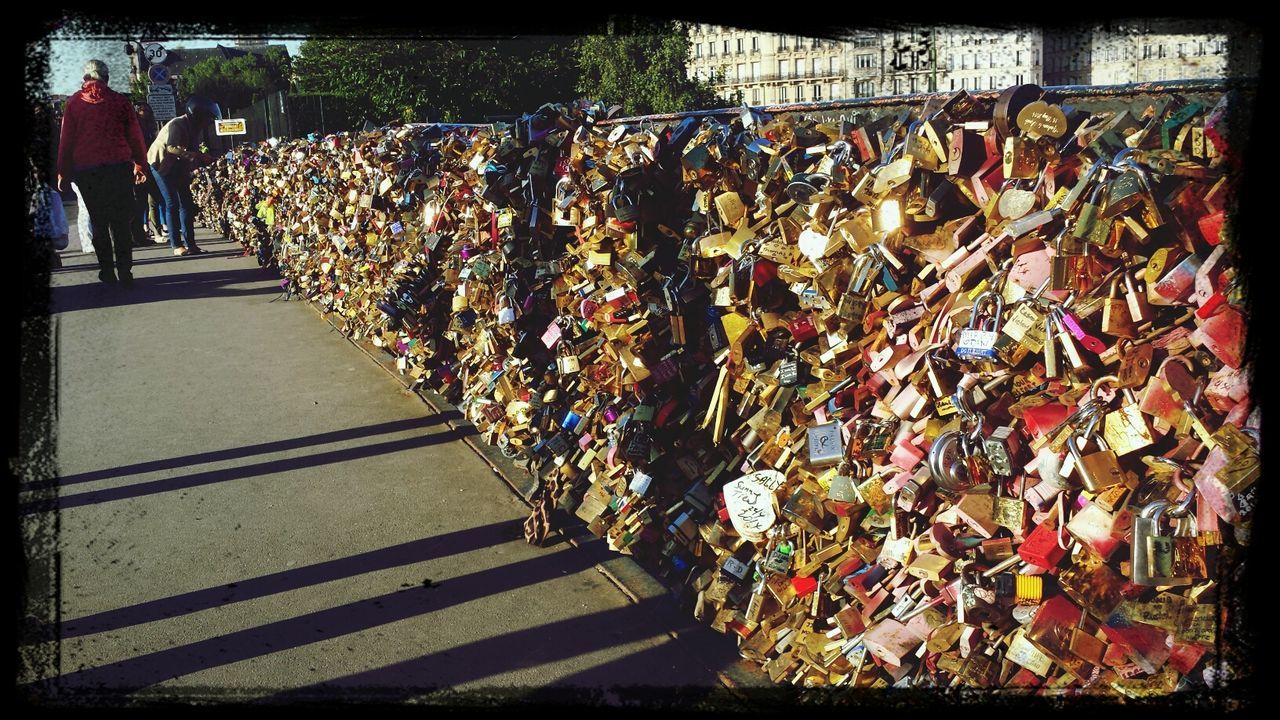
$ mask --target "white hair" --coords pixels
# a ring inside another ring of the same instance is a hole
[[[87,62],[83,68],[84,80],[97,80],[105,82],[109,80],[109,71],[107,66],[102,60],[94,59]]]

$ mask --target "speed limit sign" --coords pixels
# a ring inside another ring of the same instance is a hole
[[[167,56],[167,51],[158,43],[149,43],[143,46],[143,54],[150,64],[154,65],[159,64],[164,62]]]

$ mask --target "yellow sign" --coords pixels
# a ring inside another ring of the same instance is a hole
[[[220,136],[231,135],[246,134],[246,123],[244,119],[229,119],[216,121],[216,134]]]

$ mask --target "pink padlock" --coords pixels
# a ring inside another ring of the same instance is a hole
[[[899,442],[894,448],[890,455],[890,462],[905,471],[912,471],[919,465],[923,458],[925,452],[909,442]]]
[[[1233,307],[1228,305],[1214,315],[1204,321],[1191,336],[1193,342],[1203,345],[1221,361],[1226,365],[1234,369],[1240,368],[1243,362],[1245,324],[1243,315]]]

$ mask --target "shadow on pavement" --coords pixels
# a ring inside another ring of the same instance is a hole
[[[235,603],[386,569],[464,553],[521,539],[523,535],[521,520],[514,519],[421,539],[342,558],[138,604],[62,622],[56,636],[65,639],[118,629],[202,611]]]
[[[654,617],[656,611],[672,602],[663,595],[626,606],[559,621],[480,640],[391,665],[276,694],[261,701],[267,703],[303,701],[334,697],[399,703],[424,694],[509,672],[537,667],[623,645],[666,636],[667,632],[700,629],[690,613],[685,621],[663,622]],[[553,688],[671,685],[679,669],[689,674],[695,662],[680,644],[669,639],[659,645],[554,681]],[[716,677],[708,672],[701,677],[682,677],[684,683],[709,689],[718,685]],[[728,652],[723,659],[726,666],[736,658]]]
[[[460,429],[451,429],[433,434],[320,453],[301,457],[280,459],[246,466],[207,471],[171,478],[23,503],[18,506],[20,515],[72,508],[184,489],[222,482],[295,470],[304,469],[445,443],[478,434],[473,426]]]
[[[196,261],[204,259],[234,257],[243,256],[243,250],[221,250],[215,251],[207,250],[203,253],[198,255],[182,256],[169,255],[155,258],[147,257],[139,259],[135,256],[133,267],[169,262]],[[98,267],[94,256],[90,256],[91,262],[87,264],[64,265],[63,267],[54,269],[50,272],[56,274],[63,273],[92,271],[96,275]],[[135,248],[135,253],[139,250],[144,248]]]
[[[427,427],[452,420],[463,420],[461,413],[450,411],[434,415],[401,420],[245,446],[138,463],[114,468],[90,471],[42,481],[29,482],[19,485],[19,492],[39,490],[56,486],[65,487],[76,484],[172,469],[185,466],[233,460],[254,455],[274,453],[383,434],[388,434]]]
[[[162,681],[378,627],[459,605],[484,597],[508,592],[586,570],[614,555],[601,540],[582,546],[438,581],[430,586],[420,586],[334,607],[192,643],[62,675],[55,681],[62,693],[76,694],[89,689],[99,698],[131,693]],[[29,684],[28,689],[47,686],[48,680]],[[598,639],[605,644],[612,639]]]
[[[281,292],[273,273],[263,268],[256,267],[245,269],[232,269],[153,277],[135,277],[135,287],[127,290],[114,285],[107,285],[95,280],[91,283],[67,286],[50,287],[50,313],[62,313],[95,308],[131,305],[152,302],[269,294],[277,296]],[[222,286],[264,282],[273,281],[270,286],[249,288],[226,288]]]

